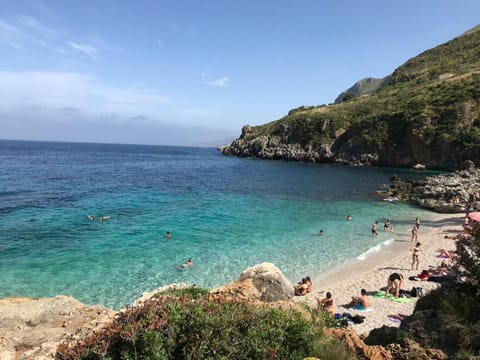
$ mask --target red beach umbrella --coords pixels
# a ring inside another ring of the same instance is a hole
[[[469,214],[469,218],[473,221],[478,222],[480,222],[480,212],[474,212]]]

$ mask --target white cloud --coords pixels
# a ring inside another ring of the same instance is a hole
[[[0,18],[0,42],[16,49],[46,49],[60,56],[65,60],[70,61],[77,58],[81,59],[87,57],[91,59],[96,60],[102,52],[125,52],[122,47],[107,44],[96,36],[86,41],[76,41],[75,37],[63,30],[50,27],[43,24],[34,17],[21,15],[10,21]]]
[[[73,107],[87,111],[93,111],[97,113],[116,113],[131,116],[140,114],[153,115],[159,114],[163,106],[172,102],[169,98],[163,95],[156,89],[137,86],[114,87],[101,83],[94,77],[87,74],[63,72],[0,72],[0,107],[9,108],[24,106],[39,106],[55,108]]]
[[[209,82],[206,83],[209,85],[220,87],[228,87],[229,83],[228,85],[229,78],[227,77],[223,77]]]
[[[98,49],[90,45],[86,44],[80,44],[70,41],[66,42],[69,46],[75,50],[80,52],[92,58],[93,59],[97,59],[97,54],[99,51]]]
[[[12,47],[17,49],[21,49],[23,47],[20,43],[19,38],[19,34],[20,32],[18,28],[4,21],[0,18],[0,42],[2,42]]]

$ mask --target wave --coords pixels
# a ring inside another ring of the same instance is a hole
[[[381,243],[374,246],[368,249],[367,250],[356,257],[357,260],[364,260],[370,255],[374,253],[379,252],[382,248],[383,247],[391,245],[395,240],[393,238],[385,240]]]

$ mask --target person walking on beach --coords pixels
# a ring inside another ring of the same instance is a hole
[[[378,234],[378,221],[375,221],[375,222],[372,226],[371,232],[372,230],[372,236],[377,236]]]
[[[414,270],[414,266],[417,271],[418,271],[419,267],[419,256],[421,251],[420,249],[420,245],[421,245],[418,241],[416,244],[411,251],[412,251],[412,270]]]
[[[418,241],[418,228],[416,224],[415,224],[412,229],[411,233],[412,233],[411,241],[413,242],[414,241]]]

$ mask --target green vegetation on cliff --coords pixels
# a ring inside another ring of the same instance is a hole
[[[60,345],[55,359],[69,360],[86,359],[250,359],[302,359],[309,356],[314,356],[326,360],[352,360],[356,358],[340,340],[324,337],[323,330],[327,323],[335,321],[327,314],[314,311],[284,310],[266,305],[257,305],[239,300],[212,296],[208,291],[194,288],[158,294],[154,299],[149,300],[118,314],[114,321],[100,333],[94,333],[78,342],[74,341]]]
[[[469,159],[480,164],[480,31],[472,31],[417,56],[395,70],[386,83],[370,95],[352,96],[337,105],[296,108],[282,119],[260,126],[253,127],[242,138],[244,145],[260,137],[275,138],[281,144],[298,144],[304,147],[317,147],[327,144],[332,147],[333,161],[341,159],[348,161],[363,154],[375,154],[376,163],[380,165],[408,166],[420,162],[436,168],[454,167],[464,160]]]

